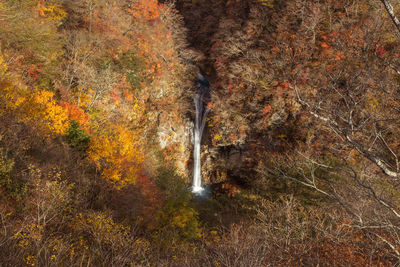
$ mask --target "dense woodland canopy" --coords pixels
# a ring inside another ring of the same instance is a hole
[[[199,0],[0,0],[0,266],[360,266],[398,266],[400,261],[400,46],[400,2],[391,0]],[[190,191],[192,160],[191,130],[194,110],[193,99],[197,86],[196,74],[200,71],[211,82],[210,111],[202,147],[203,177],[213,191],[210,198],[195,198]]]

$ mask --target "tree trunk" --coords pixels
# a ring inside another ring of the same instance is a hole
[[[398,31],[398,36],[400,36],[400,23],[399,19],[395,15],[393,7],[389,1],[390,0],[381,0],[381,1],[384,5],[387,12],[391,18],[396,27]]]

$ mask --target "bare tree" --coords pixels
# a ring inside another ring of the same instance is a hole
[[[399,62],[393,55],[396,44],[385,48],[383,34],[394,34],[387,31],[389,22],[380,16],[382,10],[377,6],[368,16],[361,19],[355,9],[348,8],[346,16],[339,15],[333,26],[337,31],[329,35],[321,23],[312,28],[320,35],[317,45],[312,44],[314,37],[306,34],[309,30],[309,18],[303,14],[304,10],[312,17],[318,15],[311,9],[301,8],[302,4],[292,4],[296,7],[289,12],[301,23],[296,23],[297,37],[289,36],[281,45],[286,63],[284,72],[295,100],[309,116],[314,133],[304,146],[299,146],[295,155],[288,154],[285,158],[286,166],[278,163],[266,165],[262,172],[286,179],[295,181],[337,202],[349,215],[351,227],[362,230],[374,244],[382,244],[390,248],[391,255],[400,259],[400,208],[398,183],[400,178],[399,149],[400,96],[397,83]],[[388,1],[383,2],[397,28],[398,22]],[[358,24],[364,18],[364,24]]]

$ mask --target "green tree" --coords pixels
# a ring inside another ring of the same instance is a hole
[[[81,129],[81,126],[74,120],[72,120],[66,136],[66,139],[69,145],[74,148],[83,153],[88,149],[89,145],[91,139],[89,135],[86,134],[85,130]]]

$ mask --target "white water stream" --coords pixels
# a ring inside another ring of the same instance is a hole
[[[201,144],[202,136],[204,129],[207,115],[210,110],[204,102],[204,97],[208,94],[209,90],[209,84],[207,80],[200,74],[198,74],[199,82],[199,89],[194,98],[195,108],[196,112],[194,126],[194,163],[193,180],[192,193],[198,193],[204,190],[202,186],[201,167]]]

